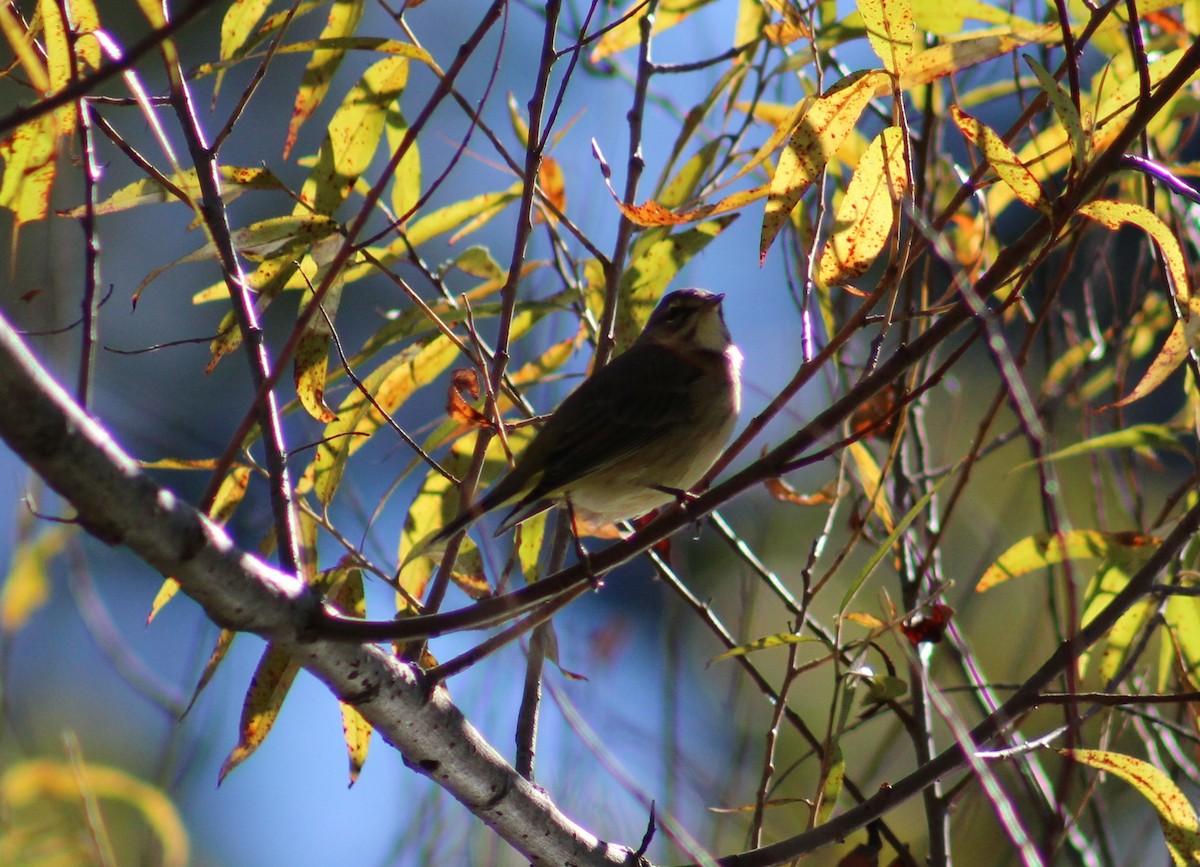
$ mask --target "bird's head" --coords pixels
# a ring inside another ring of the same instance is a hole
[[[723,319],[721,304],[724,295],[693,288],[672,291],[663,297],[651,315],[641,337],[672,348],[683,350],[698,350],[722,353],[731,345],[732,339]]]

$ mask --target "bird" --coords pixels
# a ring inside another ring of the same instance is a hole
[[[740,412],[742,356],[725,325],[721,305],[725,295],[688,287],[665,294],[632,345],[573,390],[549,416],[509,472],[482,497],[439,530],[422,549],[445,541],[493,510],[513,506],[494,533],[500,535],[554,505],[565,504],[573,518],[593,526],[638,517],[684,496],[705,475],[726,445]]]

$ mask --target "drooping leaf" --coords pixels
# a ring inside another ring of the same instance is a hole
[[[866,106],[886,76],[878,71],[861,71],[839,81],[812,103],[781,153],[770,186],[770,192],[764,216],[760,244],[760,262],[764,257],[793,210],[847,137],[853,130]]]
[[[995,131],[985,124],[955,106],[950,106],[953,119],[965,138],[979,148],[984,160],[1004,183],[1008,185],[1023,203],[1044,213],[1050,213],[1050,205],[1038,180]]]
[[[380,60],[366,70],[361,79],[349,92],[331,119],[314,166],[302,188],[295,215],[310,209],[319,214],[332,215],[345,199],[359,177],[369,166],[383,134],[387,114],[407,84],[409,64],[407,58],[392,56]]]
[[[362,381],[374,399],[374,404],[356,389],[345,398],[336,411],[336,419],[326,427],[323,440],[314,455],[315,488],[318,498],[325,505],[331,503],[340,483],[347,459],[365,444],[386,423],[375,404],[390,415],[420,387],[427,384],[444,372],[459,354],[458,347],[443,335],[437,335],[427,342],[411,346],[381,365]]]
[[[225,759],[218,773],[218,785],[235,768],[247,759],[265,740],[276,720],[300,666],[288,652],[268,645],[259,662],[244,700],[239,729],[238,743]]]
[[[1165,772],[1150,763],[1127,755],[1101,750],[1063,749],[1060,753],[1078,762],[1119,777],[1131,785],[1150,802],[1158,815],[1170,856],[1176,867],[1190,867],[1200,862],[1200,823],[1188,798]]]
[[[1146,372],[1129,394],[1104,409],[1123,406],[1141,399],[1161,386],[1188,356],[1189,352],[1200,344],[1200,298],[1190,298],[1185,309],[1187,318],[1176,321],[1158,353],[1152,361]]]
[[[892,231],[897,205],[907,193],[908,181],[903,132],[899,127],[893,126],[885,129],[873,140],[861,159],[837,209],[833,232],[825,246],[818,267],[818,280],[828,286],[848,283],[865,273],[886,245]]]
[[[1156,449],[1165,449],[1173,451],[1186,451],[1178,437],[1162,425],[1140,424],[1096,436],[1046,455],[1042,459],[1045,463],[1092,453],[1096,451],[1110,449],[1132,449],[1140,451],[1150,451]],[[1013,469],[1019,469],[1035,465],[1036,462],[1026,462]]]
[[[322,48],[314,50],[305,71],[294,105],[283,149],[283,157],[287,158],[298,137],[299,129],[321,103],[327,93],[333,77],[345,56],[345,48]],[[320,35],[322,39],[351,36],[357,26],[362,14],[364,3],[360,0],[333,0],[324,28]]]
[[[1105,200],[1097,200],[1080,207],[1079,213],[1096,221],[1113,231],[1128,223],[1138,226],[1152,238],[1159,248],[1167,267],[1175,297],[1181,306],[1186,307],[1191,297],[1190,284],[1186,262],[1180,243],[1165,222],[1146,207],[1136,203]]]

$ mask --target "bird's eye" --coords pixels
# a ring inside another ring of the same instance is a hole
[[[675,305],[668,309],[666,316],[666,322],[673,324],[680,324],[687,318],[688,312],[686,308],[681,305]]]

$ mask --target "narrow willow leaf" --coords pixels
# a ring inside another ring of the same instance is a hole
[[[1136,533],[1119,533],[1088,530],[1072,530],[1061,534],[1041,533],[1029,536],[1011,546],[985,571],[976,587],[976,592],[983,592],[1009,579],[1068,560],[1095,558],[1138,557],[1140,549],[1148,551],[1161,540]]]
[[[653,200],[648,200],[640,205],[629,205],[621,202],[613,190],[613,195],[622,214],[637,226],[648,227],[676,226],[703,220],[709,217],[734,211],[765,197],[769,191],[769,186],[765,184],[749,190],[735,192],[715,203],[702,205],[686,211],[676,212]]]
[[[897,204],[907,194],[908,180],[903,131],[899,127],[893,126],[885,129],[872,141],[860,161],[837,209],[833,233],[826,244],[818,266],[818,281],[827,286],[848,283],[866,272],[886,245],[892,231]]]
[[[228,8],[222,21],[219,57],[222,61],[230,59],[239,53],[270,5],[271,0],[235,0]],[[223,81],[225,70],[220,69],[214,87],[213,98],[215,102]]]
[[[145,205],[177,201],[174,195],[152,178],[143,178],[121,188],[98,203],[95,208],[96,215],[110,214]],[[286,188],[268,169],[259,167],[252,168],[221,165],[218,170],[221,183],[222,202],[229,203],[248,190],[263,190],[282,191]],[[199,199],[201,193],[194,168],[166,176],[175,186],[195,199]],[[59,211],[58,216],[78,218],[86,213],[85,205]]]
[[[1165,689],[1175,668],[1176,658],[1185,675],[1194,681],[1200,679],[1200,605],[1196,604],[1195,598],[1181,595],[1173,595],[1168,598],[1163,614],[1172,641],[1163,641],[1157,683],[1157,687],[1160,692]]]
[[[813,102],[781,152],[772,181],[763,221],[760,243],[760,262],[764,257],[793,210],[854,128],[876,89],[887,77],[879,71],[860,71],[840,80]]]
[[[1050,462],[1092,453],[1099,450],[1127,448],[1144,451],[1156,449],[1165,449],[1182,452],[1186,451],[1178,437],[1163,425],[1141,424],[1097,436],[1056,451],[1043,457],[1042,462]],[[1036,465],[1036,460],[1017,465],[1014,470],[1021,469]]]
[[[1071,147],[1071,160],[1075,168],[1079,172],[1090,158],[1089,143],[1084,132],[1079,110],[1069,95],[1048,70],[1038,61],[1030,55],[1024,55],[1024,59],[1036,77],[1042,90],[1047,96],[1061,124],[1066,131]]]
[[[311,254],[318,267],[317,273],[312,278],[312,285],[316,287],[329,280],[329,287],[321,301],[320,309],[308,319],[298,340],[293,361],[293,373],[297,396],[305,410],[317,421],[327,424],[336,419],[336,413],[325,403],[329,349],[344,284],[344,269],[329,277],[329,270],[335,262],[342,243],[340,236],[334,235],[313,246]],[[306,293],[298,306],[298,314],[303,312],[312,296]]]
[[[416,221],[409,228],[406,238],[393,244],[400,244],[400,252],[405,254],[410,247],[416,247],[440,235],[458,228],[468,221],[514,201],[521,195],[522,185],[518,182],[506,190],[481,194],[439,209]]]
[[[708,665],[767,649],[796,644],[816,642],[817,638],[788,632],[771,635],[732,648],[709,660]]]
[[[888,501],[882,489],[882,472],[870,451],[860,442],[850,443],[849,451],[854,463],[857,475],[873,511],[880,519],[890,533],[895,527],[895,521]]]
[[[615,18],[619,23],[607,31],[597,43],[589,59],[594,63],[639,44],[641,39],[641,24],[650,7],[640,0],[631,0],[626,9],[620,11]],[[695,12],[710,4],[715,0],[664,0],[656,5],[651,34],[657,34],[677,25]]]
[[[225,759],[218,773],[218,785],[235,768],[247,759],[264,741],[274,724],[292,684],[300,669],[299,665],[288,652],[268,645],[261,658],[253,676],[244,700],[239,729],[238,743]]]
[[[1158,353],[1141,379],[1128,395],[1103,409],[1123,406],[1143,398],[1161,386],[1183,362],[1193,348],[1197,347],[1200,336],[1200,298],[1191,298],[1187,307],[1188,319],[1176,321]]]
[[[888,72],[897,77],[903,74],[912,58],[915,33],[913,14],[913,0],[858,0],[858,7],[872,47]]]
[[[315,490],[320,502],[328,506],[339,486],[347,459],[365,444],[386,422],[378,409],[356,388],[338,407],[335,420],[326,427],[323,440],[314,455]],[[418,388],[429,383],[448,368],[459,352],[458,347],[443,335],[439,334],[426,343],[411,346],[384,363],[363,380],[363,384],[381,408],[391,416]]]
[[[893,547],[911,524],[924,509],[940,488],[951,476],[947,475],[929,490],[917,501],[894,527],[887,538],[875,551],[864,566],[850,584],[839,605],[839,612],[845,612],[861,587],[874,571],[883,558]]]
[[[1037,24],[1011,13],[1007,8],[986,3],[981,0],[912,0],[913,16],[917,27],[924,31],[942,36],[961,35],[967,20],[1005,26],[1015,30],[1026,30],[1035,28]]]
[[[313,169],[303,185],[295,213],[311,210],[319,214],[332,215],[350,192],[358,178],[369,167],[383,133],[387,113],[407,85],[409,65],[407,58],[392,56],[380,60],[367,69],[360,80],[349,92],[331,119]]]
[[[326,599],[336,610],[345,615],[358,618],[366,618],[366,608],[362,569],[340,566],[326,573],[321,583],[330,585]],[[372,728],[352,704],[339,702],[342,719],[344,739],[347,748],[350,786],[356,782],[367,759]]]
[[[345,48],[315,49],[303,75],[295,101],[283,149],[283,157],[287,158],[296,141],[300,128],[322,102],[345,55]],[[336,0],[331,4],[327,20],[320,36],[322,39],[352,36],[361,17],[364,5],[363,0]]]
[[[390,194],[390,202],[394,218],[402,220],[401,227],[407,227],[412,211],[416,206],[422,194],[422,175],[421,150],[415,137],[399,163],[394,174]],[[402,113],[394,106],[386,115],[385,132],[389,153],[395,153],[401,146],[409,129],[408,125]]]
[[[42,56],[37,48],[34,40],[14,7],[8,4],[0,4],[0,30],[34,90],[39,93],[47,93],[50,89],[50,79]]]
[[[955,106],[950,107],[953,118],[964,137],[979,149],[985,161],[1002,181],[1008,185],[1023,203],[1049,215],[1051,206],[1039,181],[993,129]]]
[[[1170,278],[1175,297],[1181,306],[1186,307],[1191,296],[1187,265],[1179,241],[1165,222],[1153,212],[1140,204],[1107,200],[1097,200],[1080,207],[1079,213],[1090,218],[1115,231],[1127,222],[1138,226],[1154,240],[1163,256]]]
[[[1200,862],[1200,823],[1188,798],[1165,772],[1147,762],[1123,754],[1098,750],[1064,749],[1059,753],[1081,763],[1112,774],[1126,781],[1148,800],[1157,812],[1171,858],[1177,867],[1189,867]]]
[[[914,55],[901,79],[900,88],[907,91],[1009,53],[1021,46],[1037,42],[1054,42],[1060,39],[1061,33],[1057,25],[1044,25],[1036,27],[1015,29],[1008,33],[986,35],[934,46]],[[883,81],[880,86],[876,96],[884,96],[891,92],[890,82]]]
[[[815,824],[820,825],[828,821],[834,810],[844,787],[845,772],[846,768],[844,756],[839,741],[835,741],[828,749],[821,763],[821,780]]]

